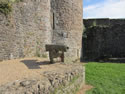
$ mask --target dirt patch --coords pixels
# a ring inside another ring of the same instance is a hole
[[[22,79],[33,78],[43,77],[43,73],[46,71],[52,71],[50,70],[54,71],[53,70],[57,71],[61,71],[60,69],[70,68],[70,66],[66,66],[62,64],[58,63],[54,64],[50,64],[48,59],[40,58],[27,58],[23,59],[9,60],[0,62],[0,86],[9,82],[13,82],[13,81]]]
[[[77,94],[85,94],[85,92],[93,88],[93,86],[89,85],[84,85]]]

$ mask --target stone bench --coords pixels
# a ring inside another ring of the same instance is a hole
[[[70,48],[64,45],[52,44],[47,44],[46,47],[46,51],[50,51],[49,52],[50,63],[54,63],[54,61],[55,63],[54,58],[56,58],[60,57],[61,61],[59,62],[64,62],[64,52],[68,52],[66,51]]]

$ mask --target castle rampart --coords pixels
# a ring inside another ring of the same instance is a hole
[[[83,56],[85,60],[90,60],[94,61],[96,60],[98,61],[99,59],[116,58],[124,58],[125,56],[125,49],[124,51],[125,45],[125,41],[124,43],[125,37],[125,19],[84,19],[84,24],[86,28],[85,32],[83,36],[83,55],[85,56]]]

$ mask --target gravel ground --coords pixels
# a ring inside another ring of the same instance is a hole
[[[42,58],[27,58],[23,59],[9,60],[0,62],[0,86],[9,82],[12,82],[16,80],[24,79],[32,77],[33,78],[40,77],[44,76],[41,74],[46,71],[56,70],[59,71],[62,69],[60,68],[69,68],[68,66],[66,67],[65,65],[57,63],[58,64],[49,64],[49,60]]]
[[[70,65],[64,66],[66,65],[58,63],[54,64],[49,64],[49,60],[44,58],[37,58],[33,57],[35,58],[27,58],[21,59],[9,60],[0,62],[0,86],[10,82],[12,82],[16,80],[18,80],[30,78],[32,77],[33,78],[43,77],[42,73],[43,74],[46,71],[52,71],[50,70],[54,71],[53,70],[57,71],[61,71],[61,68],[64,68],[62,69],[67,68],[65,69],[69,68]],[[85,94],[85,90],[86,91],[92,88],[92,86],[86,85],[76,94]]]

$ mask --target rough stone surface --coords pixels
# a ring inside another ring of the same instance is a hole
[[[18,58],[26,56],[34,56],[39,54],[44,51],[45,47],[44,47],[46,43],[51,43],[51,36],[50,13],[50,1],[48,0],[23,0],[23,2],[14,3],[12,6],[13,11],[6,17],[4,14],[0,13],[0,59],[9,59]]]
[[[85,33],[83,37],[83,54],[84,54],[83,58],[87,60],[96,60],[98,61],[99,59],[116,58],[121,58],[125,57],[125,41],[124,43],[125,37],[125,20],[123,19],[91,19],[89,20],[84,20],[84,23],[86,28]]]
[[[81,54],[80,56],[81,50],[81,46],[83,25],[82,16],[83,18],[82,9],[83,11],[82,0],[52,0],[51,3],[52,9],[51,11],[53,15],[53,37],[52,39],[53,43],[59,44],[63,44],[68,46],[69,48],[68,52],[66,54],[65,52],[66,59],[67,57],[66,61],[66,63],[68,59],[70,62],[70,58],[72,60],[78,58],[80,58]]]
[[[9,15],[5,16],[4,14],[0,13],[0,60],[18,58],[22,57],[43,56],[45,57],[45,44],[49,44],[53,43],[58,44],[63,44],[69,46],[70,50],[65,54],[70,57],[78,58],[80,57],[80,53],[82,36],[82,29],[83,25],[82,20],[82,8],[83,10],[82,4],[82,0],[23,0],[23,1],[15,3],[12,6],[12,11]]]
[[[68,93],[72,94],[76,94],[75,93],[81,86],[85,84],[85,68],[82,66],[78,64],[74,64],[76,65],[71,65],[69,66],[73,68],[67,69],[64,68],[59,71],[47,71],[42,74],[44,74],[44,78],[42,77],[43,78],[28,79],[20,80],[0,86],[0,94],[70,94]]]

